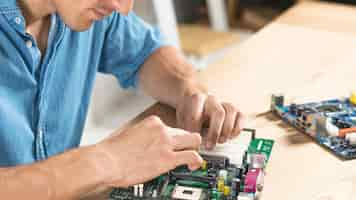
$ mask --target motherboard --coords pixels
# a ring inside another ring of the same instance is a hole
[[[338,156],[344,159],[356,159],[356,94],[352,94],[349,98],[342,98],[302,104],[296,104],[284,105],[284,95],[272,95],[271,106],[271,110],[287,123],[306,134],[310,136],[322,146],[326,148]]]
[[[249,132],[251,135],[249,144],[242,158],[242,164],[238,164],[231,163],[229,158],[225,156],[206,154],[201,154],[204,161],[200,169],[191,172],[186,166],[181,166],[146,183],[136,185],[126,188],[117,188],[112,191],[109,198],[111,200],[254,200],[259,198],[264,185],[265,170],[271,154],[274,142],[273,140],[264,139],[260,138],[256,138],[256,131],[253,129],[244,129],[245,132]]]

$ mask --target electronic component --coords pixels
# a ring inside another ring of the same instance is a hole
[[[349,100],[351,104],[356,105],[356,91],[354,92],[352,92]]]
[[[139,197],[143,197],[144,185],[145,184],[139,184],[138,187],[139,191],[138,194],[139,192]]]
[[[134,196],[138,196],[139,195],[139,191],[137,190],[139,190],[138,185],[134,185],[133,188],[134,186]]]
[[[315,139],[320,144],[325,147],[338,156],[345,159],[352,159],[356,158],[356,93],[354,93],[348,98],[344,98],[301,104],[282,105],[284,96],[272,95],[271,106],[271,110],[288,123],[299,130]]]
[[[255,198],[254,194],[241,192],[238,196],[237,199],[238,200],[254,200]]]
[[[351,145],[355,146],[356,144],[356,133],[354,133],[352,134],[345,135],[347,136],[345,138],[347,142]]]
[[[219,178],[223,179],[223,181],[226,181],[227,179],[228,171],[223,169],[219,171]]]
[[[190,171],[187,166],[181,166],[144,184],[140,184],[127,188],[116,188],[110,195],[110,200],[188,200],[255,200],[263,187],[263,181],[264,171],[269,160],[271,154],[274,141],[260,138],[256,138],[256,131],[253,129],[245,129],[246,132],[251,134],[250,141],[243,157],[242,165],[238,165],[231,163],[229,158],[224,156],[220,156],[201,154],[204,161],[200,169],[194,171]]]
[[[252,169],[248,171],[246,177],[245,176],[245,181],[244,192],[249,193],[255,193],[262,190],[264,182],[264,175],[262,170],[260,169]]]
[[[177,185],[174,189],[172,194],[172,198],[174,199],[185,200],[198,200],[202,199],[203,195],[203,190],[199,188],[186,187]]]
[[[262,169],[264,168],[266,163],[266,159],[267,159],[265,154],[262,154],[254,153],[252,154],[251,155],[251,167],[257,169]]]
[[[223,192],[224,196],[229,196],[230,194],[230,187],[228,186],[224,186],[224,188]]]
[[[218,190],[219,192],[223,192],[225,185],[225,181],[223,179],[219,179],[221,180],[218,180]]]

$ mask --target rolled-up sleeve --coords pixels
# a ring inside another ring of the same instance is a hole
[[[158,29],[149,25],[137,16],[135,13],[131,12],[128,16],[124,16],[117,13],[113,14],[109,27],[107,30],[106,36],[99,67],[99,72],[115,75],[123,88],[136,88],[138,84],[138,71],[147,58],[157,49],[164,45],[167,45],[164,40]]]

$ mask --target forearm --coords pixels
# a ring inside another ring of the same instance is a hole
[[[4,168],[0,169],[0,193],[3,199],[25,199],[52,200],[73,199],[84,193],[92,190],[101,184],[104,176],[103,171],[97,165],[98,162],[93,147],[86,147],[67,152],[49,159],[45,161],[25,166]]]
[[[192,94],[198,91],[205,91],[204,87],[199,83],[196,77],[196,73],[192,65],[187,62],[183,55],[177,51],[174,47],[162,47],[152,54],[149,58],[144,64],[141,69],[139,78],[140,86],[146,94],[150,95],[156,99],[161,102],[169,105],[176,108],[177,102],[181,99],[183,95],[191,93]]]

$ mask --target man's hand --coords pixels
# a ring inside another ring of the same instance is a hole
[[[177,108],[177,122],[179,127],[188,130],[188,131],[199,132],[201,133],[207,127],[207,132],[206,139],[204,139],[205,147],[210,150],[211,150],[215,147],[217,143],[224,143],[233,138],[239,135],[240,132],[243,127],[241,127],[241,114],[239,110],[233,104],[219,101],[219,100],[216,96],[210,95],[200,92],[185,94],[178,103]]]
[[[205,144],[208,149],[213,149],[217,143],[223,143],[239,134],[241,129],[241,115],[238,109],[230,103],[220,102],[216,96],[204,94],[205,87],[199,83],[195,69],[185,58],[181,52],[172,47],[162,47],[153,53],[145,62],[139,72],[139,78],[141,89],[147,94],[153,97],[162,103],[169,105],[177,110],[177,117],[179,127],[187,130],[201,133],[206,124],[208,131],[206,139]]]
[[[98,144],[97,147],[104,157],[105,162],[100,165],[106,167],[101,171],[107,171],[108,178],[105,184],[111,186],[123,187],[145,182],[152,179],[177,167],[177,166],[186,165],[192,170],[198,169],[202,163],[202,159],[196,151],[199,147],[201,143],[201,136],[197,133],[193,133],[178,129],[171,128],[167,126],[157,117],[152,116],[146,119],[130,129],[126,130],[120,134],[114,133],[112,137]]]

